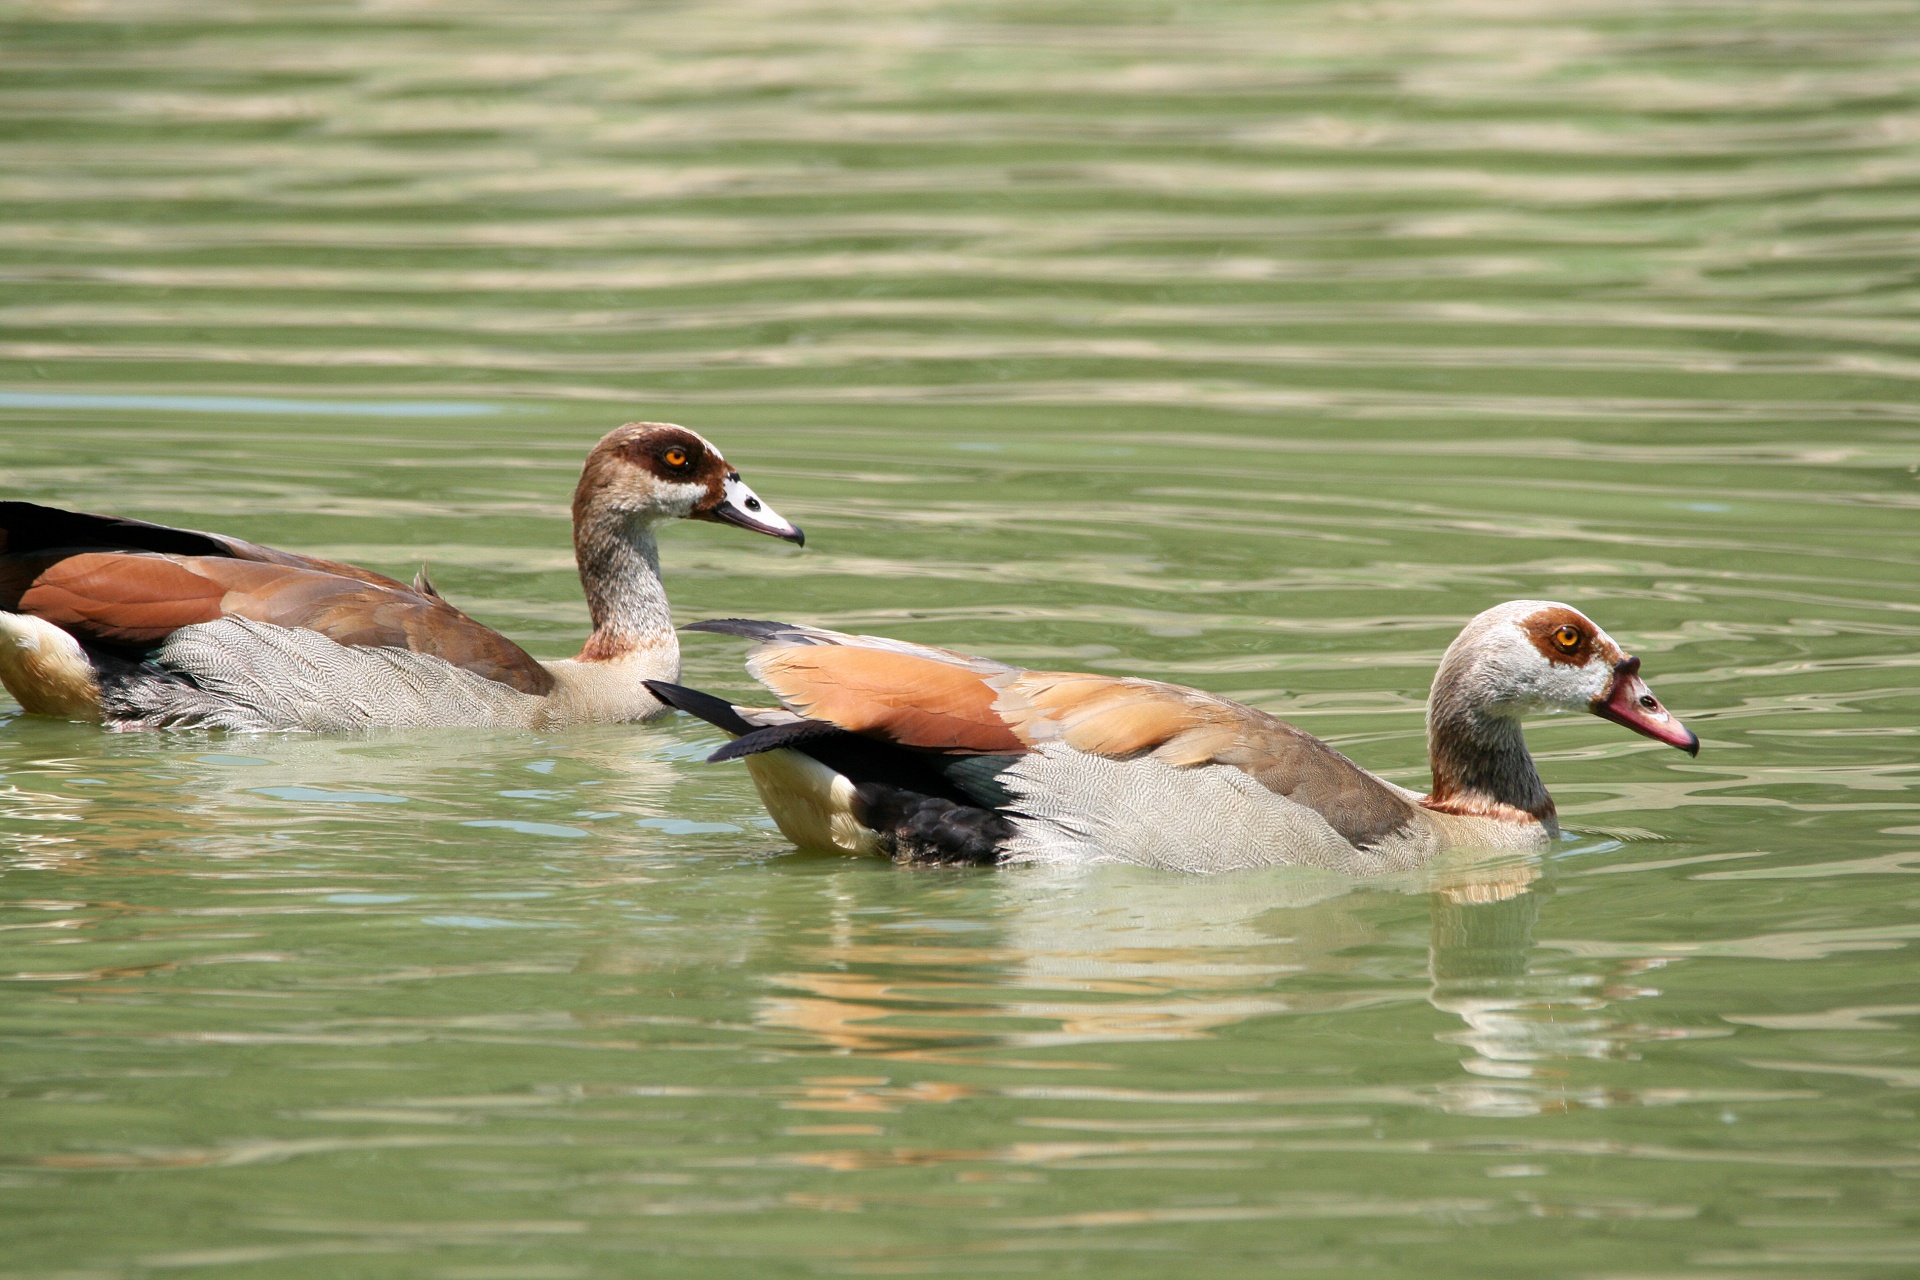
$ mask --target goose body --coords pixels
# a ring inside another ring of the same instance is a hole
[[[882,854],[909,861],[1117,861],[1200,873],[1293,862],[1358,875],[1409,869],[1452,847],[1532,847],[1558,834],[1554,808],[1521,737],[1520,716],[1547,710],[1585,710],[1692,753],[1699,741],[1659,704],[1638,674],[1640,664],[1579,611],[1555,602],[1516,600],[1473,618],[1442,658],[1429,703],[1429,747],[1435,785],[1424,796],[1381,778],[1285,720],[1212,694],[1156,681],[1077,673],[1038,672],[939,648],[776,623],[726,620],[691,627],[754,639],[747,667],[782,703],[777,709],[742,708],[687,688],[656,682],[657,696],[736,735],[713,759],[745,758],[763,800],[782,831],[801,847]]]
[[[361,568],[213,534],[16,502],[0,502],[0,680],[26,712],[121,726],[339,731],[381,727],[486,726],[544,728],[643,720],[664,711],[644,682],[678,677],[679,649],[661,580],[655,536],[660,524],[681,517],[724,522],[798,543],[803,534],[762,502],[704,437],[674,424],[635,423],[611,431],[589,453],[573,501],[575,553],[594,628],[577,657],[544,663],[444,600],[422,573],[410,584]]]

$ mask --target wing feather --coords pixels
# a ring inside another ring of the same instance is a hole
[[[871,735],[896,744],[930,750],[981,753],[1021,752],[1025,748],[994,710],[995,689],[971,666],[919,654],[844,645],[811,644],[803,646],[761,648],[749,656],[748,669],[791,709],[810,718],[827,720],[855,733]]]
[[[1146,754],[1180,768],[1222,763],[1239,769],[1269,790],[1314,810],[1355,847],[1370,845],[1405,826],[1415,815],[1415,805],[1406,797],[1317,738],[1268,713],[1192,689],[1146,680],[1031,671],[1005,685],[995,707],[1021,741],[1037,747],[1053,741],[1092,755],[1119,758]]]
[[[61,558],[37,574],[18,600],[16,609],[86,637],[131,644],[155,643],[180,627],[211,621],[222,616],[223,586],[180,562],[165,556],[92,553]]]
[[[454,665],[529,694],[547,694],[554,687],[551,673],[518,646],[435,596],[422,596],[390,579],[391,584],[305,565],[221,557],[109,551],[10,557],[14,576],[33,574],[15,607],[100,643],[141,646],[156,644],[179,627],[231,617],[316,632],[347,646],[398,648],[436,656]]]

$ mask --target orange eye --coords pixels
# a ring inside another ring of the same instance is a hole
[[[665,451],[663,458],[667,465],[674,468],[684,467],[688,461],[687,451],[679,447],[672,447]]]
[[[1581,639],[1581,633],[1571,625],[1563,625],[1555,631],[1552,638],[1554,643],[1563,650],[1570,652],[1578,647]]]

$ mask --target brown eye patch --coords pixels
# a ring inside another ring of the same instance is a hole
[[[635,432],[624,443],[623,451],[628,459],[662,479],[686,480],[695,478],[711,461],[711,450],[697,437],[683,428],[669,424],[650,424],[643,429]]]
[[[701,467],[706,462],[706,451],[696,442],[682,435],[678,435],[654,442],[651,455],[656,473],[669,476],[684,477]]]
[[[1557,664],[1584,665],[1592,655],[1595,644],[1591,627],[1569,609],[1554,608],[1542,611],[1526,619],[1525,628],[1532,643],[1549,661]]]

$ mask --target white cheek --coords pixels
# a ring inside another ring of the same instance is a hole
[[[700,483],[661,482],[656,486],[657,504],[669,516],[682,517],[690,515],[696,506],[707,494],[707,485]]]
[[[1541,684],[1541,702],[1544,709],[1582,709],[1605,692],[1610,681],[1610,672],[1602,662],[1593,660],[1582,666],[1546,663],[1550,669]]]

